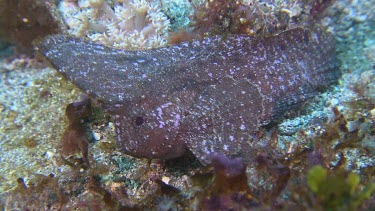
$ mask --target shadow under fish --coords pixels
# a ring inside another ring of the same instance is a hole
[[[215,36],[151,50],[130,51],[111,48],[83,39],[62,35],[49,36],[37,44],[36,48],[60,73],[90,96],[102,102],[115,119],[118,146],[121,151],[135,157],[166,159],[179,157],[189,150],[204,164],[210,163],[209,154],[214,152],[231,157],[241,157],[246,161],[251,157],[254,141],[252,137],[255,131],[281,116],[287,111],[297,108],[340,77],[339,62],[335,55],[334,37],[320,28],[309,30],[296,28],[271,37],[254,37],[243,35]]]

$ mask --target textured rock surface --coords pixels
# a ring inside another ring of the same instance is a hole
[[[208,162],[207,155],[213,152],[246,158],[251,157],[253,132],[261,126],[266,124],[315,95],[322,88],[337,80],[340,74],[337,68],[339,64],[335,56],[334,39],[328,34],[319,29],[312,32],[301,29],[295,29],[267,38],[255,38],[247,36],[208,37],[202,40],[146,51],[127,51],[111,49],[94,43],[70,37],[60,36],[49,37],[37,46],[39,52],[43,54],[58,71],[91,96],[104,102],[115,117],[119,148],[126,153],[137,157],[158,158],[164,159],[181,156],[188,147],[203,163]]]

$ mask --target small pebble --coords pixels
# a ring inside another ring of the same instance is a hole
[[[101,134],[96,132],[94,132],[93,135],[94,139],[97,141],[101,139]]]
[[[162,179],[162,180],[165,184],[169,184],[170,181],[170,177],[163,176]]]
[[[375,118],[375,108],[370,111],[370,115],[374,118]]]

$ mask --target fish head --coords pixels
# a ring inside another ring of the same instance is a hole
[[[190,98],[185,96],[182,100],[174,94],[173,97],[159,98],[143,98],[121,106],[117,106],[114,113],[115,115],[117,139],[118,146],[123,153],[138,157],[143,157],[153,159],[168,159],[178,157],[182,155],[186,152],[187,148],[179,133],[181,129],[187,106],[188,105],[183,103]]]

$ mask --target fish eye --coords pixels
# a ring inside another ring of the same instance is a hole
[[[144,118],[140,116],[137,116],[134,121],[134,122],[136,126],[140,126],[143,125],[144,121]]]

